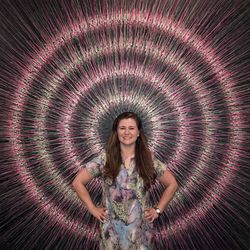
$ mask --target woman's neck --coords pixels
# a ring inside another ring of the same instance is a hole
[[[132,158],[134,157],[135,153],[135,145],[123,145],[119,146],[121,147],[121,155],[123,159]]]

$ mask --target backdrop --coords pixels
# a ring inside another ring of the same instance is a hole
[[[148,137],[150,148],[168,167],[175,176],[180,186],[176,196],[162,216],[155,223],[156,234],[154,242],[156,249],[214,249],[247,249],[250,245],[248,241],[249,232],[249,129],[250,92],[249,84],[249,0],[165,0],[161,1],[137,0],[32,0],[2,0],[0,8],[0,92],[1,155],[0,164],[1,196],[0,217],[1,249],[95,249],[98,245],[98,222],[89,214],[72,189],[71,183],[78,171],[104,148],[114,118],[123,111],[135,111],[141,118]],[[101,199],[100,179],[89,183],[88,188],[96,203]],[[150,191],[152,204],[156,202],[164,189],[158,182]]]

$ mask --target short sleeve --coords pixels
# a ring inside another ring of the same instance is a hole
[[[105,154],[102,154],[96,157],[92,160],[85,164],[85,166],[87,170],[90,174],[93,178],[98,177],[102,175],[102,171],[104,166],[106,157]]]
[[[157,176],[157,178],[160,178],[164,173],[167,169],[167,168],[166,164],[157,159],[154,159],[154,166]]]

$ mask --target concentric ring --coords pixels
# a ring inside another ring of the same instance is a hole
[[[237,132],[244,125],[245,119],[241,109],[236,108],[240,105],[236,86],[237,82],[218,53],[205,39],[172,18],[150,13],[150,20],[141,15],[141,11],[135,8],[132,13],[123,9],[122,14],[114,15],[110,12],[91,16],[90,20],[82,19],[80,23],[74,20],[51,38],[46,43],[27,65],[18,81],[10,109],[9,118],[11,126],[7,128],[7,135],[11,140],[10,155],[15,161],[15,170],[18,174],[20,183],[25,189],[27,194],[46,216],[65,231],[90,240],[96,240],[98,236],[98,224],[87,212],[71,188],[71,183],[77,171],[84,167],[85,163],[104,148],[112,121],[121,111],[132,110],[139,114],[143,120],[150,147],[157,157],[164,161],[180,183],[180,188],[177,195],[162,218],[156,225],[158,232],[155,243],[173,241],[178,234],[180,238],[192,227],[207,216],[227,193],[237,174],[237,163],[240,159],[245,134]],[[96,203],[100,200],[100,180],[91,181],[88,187]],[[151,191],[152,203],[157,202],[162,192],[162,186],[158,183]]]

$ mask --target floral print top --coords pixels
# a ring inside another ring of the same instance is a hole
[[[149,205],[149,192],[144,187],[142,178],[138,174],[136,170],[134,161],[132,160],[131,165],[126,169],[124,164],[122,164],[115,183],[114,183],[109,179],[103,179],[103,170],[106,159],[106,154],[102,154],[86,164],[86,168],[92,177],[102,177],[103,195],[103,206],[107,208],[108,218],[105,222],[101,224],[101,234],[100,249],[113,250],[123,250],[127,249],[132,250],[145,249],[151,249],[152,229],[152,223],[149,223],[144,217],[144,211]],[[158,160],[154,159],[154,165],[158,179],[162,175],[166,169],[166,165]]]

